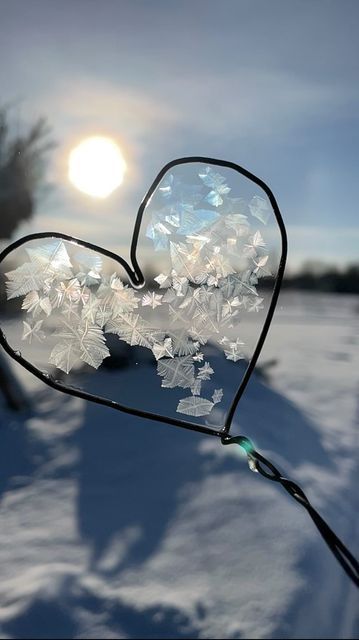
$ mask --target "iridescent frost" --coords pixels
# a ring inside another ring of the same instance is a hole
[[[248,202],[229,186],[225,177],[211,167],[203,166],[196,174],[191,184],[170,173],[159,184],[157,196],[160,202],[146,228],[146,237],[152,241],[154,250],[167,253],[169,268],[154,278],[153,289],[141,295],[122,280],[116,272],[109,276],[103,273],[103,258],[92,251],[79,250],[70,256],[63,240],[51,240],[34,249],[27,249],[28,260],[6,275],[7,299],[22,298],[22,310],[24,314],[22,341],[55,340],[48,362],[67,374],[84,363],[97,369],[110,354],[105,334],[113,334],[129,345],[145,347],[151,351],[163,390],[177,388],[187,390],[187,395],[178,401],[177,412],[194,417],[206,416],[222,401],[223,389],[209,391],[215,371],[204,350],[209,341],[214,342],[232,364],[245,359],[246,346],[240,335],[240,321],[244,314],[260,311],[264,305],[257,289],[261,277],[270,275],[267,244],[262,232],[270,214],[269,205],[264,198],[254,195]],[[227,337],[233,329],[239,331],[237,339]],[[55,313],[58,321],[56,329],[51,321]],[[252,227],[253,221],[262,228]]]

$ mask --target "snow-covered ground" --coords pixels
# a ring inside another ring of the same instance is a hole
[[[135,418],[51,390],[14,364],[34,404],[31,414],[20,417],[3,409],[0,415],[0,608],[1,638],[356,638],[358,627],[356,591],[319,536],[308,515],[280,487],[249,471],[239,447],[222,447],[218,439]],[[253,377],[239,406],[233,431],[251,436],[257,447],[290,477],[298,481],[319,511],[353,552],[358,553],[355,528],[359,408],[358,403],[359,359],[359,301],[354,297],[283,293],[260,362],[276,359],[268,382],[259,376]],[[107,370],[100,375],[107,392],[116,386],[116,372]]]

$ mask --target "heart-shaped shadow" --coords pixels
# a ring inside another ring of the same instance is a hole
[[[131,265],[123,258],[95,245],[58,233],[30,234],[7,247],[0,256],[1,268],[1,343],[8,353],[36,376],[56,389],[133,414],[220,436],[228,433],[235,409],[256,363],[271,321],[278,295],[286,259],[286,236],[283,222],[273,194],[263,182],[236,164],[201,157],[176,160],[164,166],[139,207],[131,245]],[[100,373],[105,367],[118,380],[116,398],[106,392],[106,376]]]

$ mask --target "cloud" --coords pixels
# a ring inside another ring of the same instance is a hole
[[[289,250],[288,253],[288,263],[290,267],[297,268],[305,261],[310,260],[314,260],[343,265],[350,263],[358,263],[359,227],[324,228],[324,227],[287,225],[287,229]]]
[[[42,94],[38,108],[45,108],[48,113],[61,114],[61,119],[65,126],[75,126],[81,129],[97,124],[104,127],[127,132],[127,136],[135,139],[157,126],[166,126],[172,123],[174,118],[173,110],[168,108],[165,102],[154,99],[149,93],[129,87],[115,81],[110,82],[96,77],[84,76],[80,79],[75,77],[69,82],[59,82],[51,92]]]
[[[253,139],[262,138],[285,138],[291,132],[311,124],[322,124],[326,121],[340,118],[349,104],[358,101],[359,93],[355,86],[348,90],[329,82],[318,82],[299,75],[291,74],[279,69],[271,71],[253,68],[248,70],[239,68],[233,73],[217,73],[198,75],[195,70],[180,78],[180,82],[175,78],[169,78],[166,84],[167,106],[171,107],[173,120],[178,124],[185,123],[194,130],[213,135],[231,137],[249,136]]]

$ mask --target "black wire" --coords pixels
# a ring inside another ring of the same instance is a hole
[[[133,415],[181,427],[221,438],[229,433],[236,408],[249,380],[261,351],[273,317],[279,294],[284,273],[288,246],[285,225],[277,203],[273,193],[265,182],[239,165],[230,161],[200,156],[176,158],[165,165],[158,174],[143,199],[138,210],[133,232],[130,252],[131,264],[119,255],[86,241],[58,232],[43,232],[31,234],[21,238],[6,247],[0,254],[0,263],[13,251],[22,246],[29,241],[44,238],[58,238],[71,242],[102,254],[113,260],[118,262],[127,274],[134,286],[142,286],[145,280],[136,256],[137,247],[141,229],[142,220],[146,207],[160,183],[166,173],[176,166],[197,163],[225,167],[240,174],[255,184],[264,191],[271,205],[273,213],[277,223],[281,241],[281,255],[273,286],[271,298],[265,319],[255,347],[246,369],[228,410],[223,428],[204,425],[186,420],[129,407],[104,397],[88,393],[78,388],[69,386],[59,382],[39,369],[23,357],[9,345],[4,331],[0,328],[0,343],[8,354],[26,369],[53,389]]]
[[[359,563],[349,550],[337,536],[312,505],[303,491],[298,484],[282,476],[276,467],[259,453],[255,450],[253,445],[249,438],[243,436],[229,437],[222,438],[222,444],[237,444],[243,448],[247,454],[249,463],[252,470],[257,471],[265,477],[273,481],[280,483],[287,492],[293,498],[306,509],[326,543],[350,579],[359,587]]]

